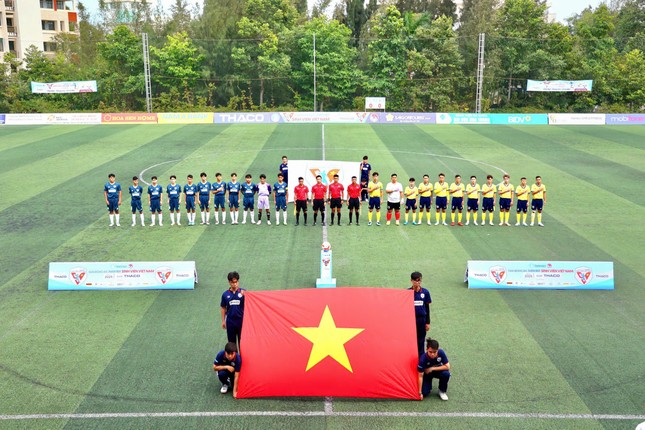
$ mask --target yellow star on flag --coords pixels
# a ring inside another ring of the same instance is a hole
[[[328,306],[326,306],[318,327],[292,327],[292,329],[313,343],[313,345],[307,365],[306,372],[325,358],[329,356],[335,360],[349,371],[353,372],[344,344],[356,336],[364,330],[363,328],[337,328]]]

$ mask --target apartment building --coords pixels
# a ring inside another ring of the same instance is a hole
[[[26,51],[32,44],[45,53],[52,53],[56,51],[56,45],[54,41],[55,35],[60,32],[79,34],[78,19],[76,8],[76,0],[0,0],[0,62],[5,52],[12,52],[20,59],[24,58]]]

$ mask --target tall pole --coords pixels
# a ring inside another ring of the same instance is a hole
[[[478,59],[477,70],[477,79],[476,102],[476,113],[481,113],[482,107],[483,78],[484,64],[485,38],[485,33],[480,33],[479,36]]]
[[[317,34],[313,33],[313,81],[314,86],[313,86],[314,108],[314,112],[318,111],[317,110],[317,88],[316,67],[316,35]]]
[[[152,111],[151,89],[150,76],[150,65],[149,54],[148,37],[147,33],[142,33],[143,56],[144,74],[144,79],[146,98],[146,111],[150,114]]]

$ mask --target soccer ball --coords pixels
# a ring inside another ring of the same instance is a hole
[[[326,241],[322,243],[322,248],[324,251],[328,251],[331,250],[331,244],[327,241]]]

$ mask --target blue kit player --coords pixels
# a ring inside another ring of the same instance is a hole
[[[187,177],[187,183],[184,187],[185,201],[186,210],[187,210],[188,225],[194,225],[195,219],[195,211],[196,207],[195,202],[195,197],[198,191],[197,185],[193,183],[193,175],[189,174]]]
[[[288,171],[289,173],[288,164],[288,159],[286,155],[282,155],[282,163],[280,164],[279,171],[283,176],[283,178],[284,182],[288,184]]]
[[[175,175],[170,175],[170,183],[167,187],[167,191],[169,202],[169,209],[170,213],[171,225],[181,225],[180,220],[180,213],[181,193],[182,189],[181,185],[177,184]],[[175,214],[176,216],[176,222],[175,219]]]
[[[140,217],[141,225],[145,227],[144,216],[142,206],[141,198],[143,193],[143,188],[139,184],[137,175],[132,178],[132,184],[129,188],[129,192],[131,196],[132,222],[131,226],[134,227],[136,224],[136,213],[138,210]]]
[[[273,185],[273,189],[275,208],[276,225],[280,225],[280,219],[279,214],[281,209],[283,212],[283,219],[284,225],[287,225],[287,200],[288,186],[284,179],[283,173],[278,173],[278,181]]]
[[[224,349],[217,354],[213,364],[213,369],[217,374],[222,386],[219,393],[226,394],[231,387],[234,399],[237,395],[237,389],[242,360],[235,343],[230,342],[226,344]]]
[[[197,184],[199,195],[199,203],[201,220],[200,224],[203,225],[205,224],[210,225],[210,211],[209,207],[211,190],[211,183],[207,181],[207,175],[204,171],[200,175],[201,181]]]
[[[246,290],[239,287],[239,273],[234,271],[227,274],[229,288],[222,295],[220,304],[222,321],[222,328],[227,331],[227,341],[239,344],[241,337],[244,309],[244,292]]]
[[[443,350],[439,348],[439,342],[429,338],[427,341],[427,348],[425,353],[420,357],[417,369],[418,373],[420,401],[429,395],[432,388],[432,379],[436,378],[439,379],[439,389],[438,396],[444,401],[448,400],[447,392],[450,375],[450,364],[448,358]]]
[[[116,221],[116,226],[120,226],[119,220],[120,222],[119,208],[122,198],[122,192],[120,184],[116,180],[115,174],[111,173],[108,176],[108,181],[104,187],[104,197],[109,212],[110,226],[114,226]]]
[[[155,226],[155,215],[158,214],[159,222],[159,226],[162,226],[162,211],[161,207],[163,198],[163,187],[157,183],[157,176],[152,176],[151,180],[152,184],[148,186],[148,191],[149,205],[151,213],[151,226]]]
[[[222,215],[222,224],[226,224],[226,210],[225,206],[226,184],[222,180],[222,174],[218,172],[216,174],[216,181],[211,184],[211,190],[214,195],[213,203],[214,211],[215,224],[219,224],[219,211]]]
[[[241,184],[237,180],[237,174],[232,172],[231,177],[231,181],[227,185],[229,201],[229,206],[231,218],[231,224],[238,224],[239,206],[239,194],[241,190]]]
[[[416,271],[411,274],[411,282],[412,286],[408,289],[413,290],[414,296],[414,304],[416,324],[418,355],[421,356],[424,351],[424,344],[426,333],[430,328],[430,305],[432,302],[430,294],[428,290],[421,287],[422,279],[422,274]]]
[[[251,220],[251,224],[255,224],[254,217],[254,196],[258,189],[256,185],[252,181],[252,175],[248,173],[245,177],[245,182],[241,184],[241,191],[243,195],[243,211],[244,209],[242,225],[246,223],[247,215],[250,211]]]
[[[360,181],[363,186],[361,194],[361,201],[365,201],[368,200],[369,191],[368,190],[368,183],[370,180],[370,173],[372,168],[368,161],[368,155],[364,155],[362,161],[360,164],[360,170],[361,174]]]

